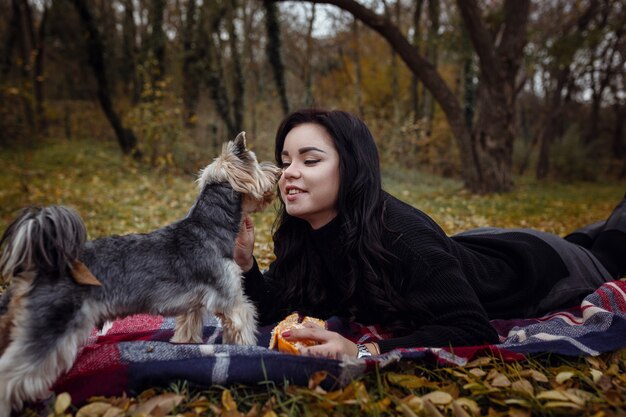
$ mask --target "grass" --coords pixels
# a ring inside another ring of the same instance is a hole
[[[163,415],[167,414],[232,416],[319,415],[384,415],[427,416],[448,415],[529,416],[586,415],[609,416],[626,414],[626,358],[622,351],[593,358],[565,358],[542,354],[519,363],[507,363],[495,357],[480,358],[464,367],[447,368],[421,362],[403,362],[369,374],[340,389],[325,391],[318,384],[323,375],[313,376],[307,388],[260,381],[258,386],[194,387],[183,381],[174,381],[170,387],[152,389],[134,397],[94,398],[82,410],[84,415]],[[106,235],[150,231],[185,215],[197,194],[193,177],[177,175],[165,170],[150,170],[122,156],[115,144],[84,140],[65,141],[51,140],[34,147],[0,150],[0,224],[4,230],[19,208],[29,205],[63,204],[75,207],[84,218],[91,238]],[[386,169],[384,173],[384,185],[389,192],[430,214],[450,234],[478,226],[531,227],[560,234],[605,217],[624,193],[624,185],[615,182],[562,184],[518,178],[513,193],[477,197],[463,191],[460,182],[398,169]],[[257,240],[255,252],[263,267],[272,260],[271,229],[274,212],[270,209],[256,215]],[[54,415],[76,414],[78,410],[65,395],[59,395],[50,412]],[[214,155],[206,155],[207,163]]]

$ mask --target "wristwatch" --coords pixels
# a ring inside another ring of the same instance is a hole
[[[357,357],[358,359],[367,357],[371,357],[372,355],[368,348],[363,344],[356,344],[358,350],[357,353]]]

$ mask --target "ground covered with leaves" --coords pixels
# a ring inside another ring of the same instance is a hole
[[[173,381],[170,387],[156,387],[135,396],[91,399],[89,403],[78,406],[64,393],[54,398],[45,409],[26,409],[23,414],[102,416],[186,415],[233,416],[322,415],[485,416],[626,415],[626,350],[598,357],[568,358],[540,355],[521,362],[507,363],[498,358],[481,358],[463,367],[447,368],[424,362],[405,362],[380,369],[343,387],[329,387],[326,374],[312,375],[308,388],[260,381],[257,386],[195,387],[183,381]],[[184,216],[198,194],[193,178],[147,168],[122,156],[113,143],[77,141],[52,141],[32,148],[0,151],[0,224],[3,231],[19,209],[28,205],[64,204],[76,208],[82,215],[91,238],[107,235],[150,231]],[[450,234],[479,226],[530,227],[563,235],[580,226],[604,218],[624,194],[624,185],[613,182],[561,184],[519,178],[513,193],[477,197],[463,191],[460,182],[438,178],[421,173],[385,168],[384,187],[393,194],[428,213]],[[263,267],[272,261],[271,228],[276,211],[270,208],[255,216],[257,236],[255,253]],[[207,164],[215,155],[206,155]]]

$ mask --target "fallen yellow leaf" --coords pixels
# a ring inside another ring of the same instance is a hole
[[[328,374],[326,371],[320,371],[316,372],[309,378],[308,387],[311,390],[317,388],[322,381],[325,380]]]
[[[551,401],[553,402],[547,402],[544,406],[547,408],[564,408],[581,409],[581,407],[575,403],[569,402]]]
[[[226,411],[233,411],[237,410],[237,405],[233,399],[230,390],[226,389],[222,392],[221,400],[223,407]]]
[[[502,388],[511,386],[511,383],[507,376],[499,373],[499,374],[495,376],[491,382],[491,385],[494,387]]]
[[[396,410],[401,412],[404,417],[418,417],[418,415],[412,410],[410,406],[402,402],[401,401],[396,408]]]
[[[555,379],[557,383],[561,384],[570,379],[574,376],[574,373],[573,372],[565,371],[563,372],[558,373]]]
[[[592,377],[592,379],[594,383],[598,383],[598,382],[603,375],[604,374],[600,371],[596,369],[590,369],[590,373]]]
[[[158,395],[149,399],[143,403],[139,404],[134,413],[144,413],[147,415],[153,415],[157,414],[166,415],[170,413],[184,398],[184,396],[171,393],[163,393],[165,394]]]
[[[547,382],[549,381],[546,375],[536,370],[532,369],[528,370],[524,370],[520,371],[520,376],[525,377],[530,377],[536,381],[539,382]]]
[[[471,417],[468,413],[458,402],[453,400],[452,403],[452,410],[455,417]]]
[[[567,395],[562,391],[552,390],[547,390],[549,391],[544,391],[537,394],[536,398],[540,400],[566,401],[570,401]]]
[[[94,402],[86,405],[80,408],[76,414],[77,417],[96,417],[103,416],[107,411],[113,407],[111,404],[104,402]]]
[[[505,404],[510,405],[516,405],[527,408],[532,408],[532,406],[530,402],[524,399],[518,398],[512,398],[504,400]]]
[[[480,366],[483,366],[488,364],[491,362],[492,358],[487,356],[482,356],[466,364],[465,366],[469,368]]]
[[[442,391],[434,391],[424,395],[421,397],[425,404],[428,400],[430,402],[437,405],[447,405],[451,403],[453,399],[449,393]]]
[[[511,384],[511,388],[516,391],[526,393],[532,396],[534,393],[534,389],[531,383],[527,380],[522,378],[522,379],[515,381]]]
[[[101,416],[104,417],[116,417],[124,415],[124,411],[118,407],[112,406]]]
[[[469,373],[479,378],[485,376],[487,373],[481,369],[479,368],[473,368],[469,370]]]
[[[424,404],[424,410],[429,417],[444,417],[437,408],[431,401],[425,399]]]
[[[417,389],[430,386],[432,383],[425,378],[414,375],[408,374],[388,373],[386,377],[389,382],[395,385],[410,389]]]
[[[469,398],[464,397],[460,397],[455,400],[454,401],[459,405],[467,409],[474,415],[480,415],[480,408],[477,403],[473,400]]]
[[[71,396],[67,393],[63,393],[59,394],[56,399],[54,405],[54,410],[57,415],[64,413],[71,404]]]

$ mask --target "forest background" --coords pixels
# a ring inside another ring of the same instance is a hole
[[[71,139],[85,137],[118,142],[121,151],[156,168],[194,173],[222,143],[244,129],[261,158],[271,158],[273,137],[280,119],[291,110],[304,107],[340,108],[360,115],[372,129],[380,147],[382,163],[461,179],[469,190],[480,193],[510,191],[514,185],[513,177],[520,174],[560,180],[618,180],[626,177],[626,8],[623,2],[610,0],[493,1],[403,0],[265,2],[260,0],[30,0],[1,0],[0,9],[0,145],[5,148],[38,143],[46,137]]]
[[[623,193],[626,174],[626,4],[617,0],[347,0],[272,2],[255,0],[0,0],[0,220],[5,228],[20,207],[33,204],[68,204],[78,208],[92,238],[115,233],[147,232],[182,217],[197,196],[192,177],[218,153],[222,143],[244,129],[260,159],[273,159],[274,134],[281,119],[291,110],[314,106],[347,110],[361,116],[371,128],[379,146],[386,190],[429,213],[449,234],[479,226],[530,227],[561,234],[606,216]],[[339,390],[323,394],[314,375],[309,389],[291,386],[219,387],[200,392],[181,382],[168,389],[151,389],[137,396],[93,400],[104,413],[102,405],[134,414],[137,405],[157,402],[162,410],[173,408],[172,395],[176,395],[176,409],[186,415],[277,415],[322,415],[332,409],[335,415],[441,415],[423,408],[428,396],[445,415],[465,416],[458,403],[473,415],[508,416],[553,415],[623,415],[626,409],[626,350],[597,357],[562,359],[549,355],[517,363],[504,363],[496,358],[481,358],[464,368],[448,368],[406,363],[371,374]],[[271,225],[275,214],[270,209],[256,215],[257,239],[254,251],[263,267],[272,260]],[[66,397],[59,396],[57,415],[73,412]]]

